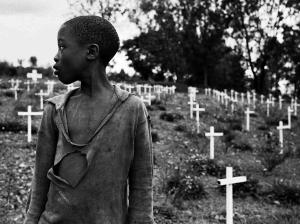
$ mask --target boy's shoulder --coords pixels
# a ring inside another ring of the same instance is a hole
[[[47,102],[54,105],[56,109],[58,109],[63,106],[67,99],[67,98],[78,88],[74,89],[70,91],[63,94],[58,95],[45,100]]]

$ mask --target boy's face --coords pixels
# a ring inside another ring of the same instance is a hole
[[[69,84],[76,81],[81,79],[81,75],[87,65],[86,56],[87,49],[80,45],[75,38],[71,33],[67,25],[62,25],[58,33],[58,51],[54,58],[55,63],[54,67],[55,71],[54,73],[63,84]]]

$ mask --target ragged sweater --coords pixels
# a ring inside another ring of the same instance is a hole
[[[47,100],[38,134],[35,169],[31,187],[31,194],[29,207],[24,224],[144,224],[153,223],[153,206],[152,183],[153,168],[152,161],[152,147],[150,129],[150,118],[142,101],[137,97],[114,86],[117,99],[112,108],[101,122],[93,135],[91,135],[87,143],[79,144],[70,139],[65,113],[65,106],[74,90],[62,95]],[[73,179],[66,180],[61,173],[57,171],[64,159],[74,161],[68,166],[63,166],[64,169],[76,168],[76,158],[85,158],[86,168]]]

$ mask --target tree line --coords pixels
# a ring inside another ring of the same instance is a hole
[[[179,82],[202,87],[210,87],[220,89],[227,89],[244,90],[245,88],[254,89],[259,93],[265,94],[278,90],[278,80],[287,79],[290,83],[295,85],[295,92],[299,96],[300,72],[300,42],[300,1],[296,0],[238,0],[234,1],[228,0],[146,0],[136,1],[114,0],[105,1],[97,0],[87,0],[83,1],[69,0],[70,7],[75,15],[94,14],[99,15],[113,21],[117,20],[120,15],[126,16],[140,28],[139,35],[123,42],[121,48],[126,54],[136,72],[145,80],[161,81],[172,78]]]

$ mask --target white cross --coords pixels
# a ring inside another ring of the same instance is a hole
[[[248,105],[250,105],[251,95],[249,91],[247,91],[247,101]]]
[[[239,92],[235,91],[235,101],[238,102],[238,93]]]
[[[20,89],[16,86],[12,88],[10,88],[10,90],[14,91],[14,99],[17,100],[18,98],[18,91],[22,90]]]
[[[294,100],[293,108],[294,110],[294,116],[297,116],[297,112],[298,108],[296,107],[300,106],[300,104],[297,103],[298,99],[297,101],[297,96]]]
[[[214,132],[214,127],[212,126],[210,127],[210,131],[209,133],[205,133],[205,136],[210,137],[210,159],[214,159],[214,137],[221,136],[223,136],[223,133],[220,133]]]
[[[269,99],[268,98],[266,102],[267,106],[267,117],[269,117],[270,113],[270,105],[271,103]]]
[[[56,82],[52,80],[48,80],[48,81],[44,83],[47,85],[47,91],[48,95],[53,93],[55,83]]]
[[[31,124],[32,126],[32,121],[31,116],[35,116],[36,115],[40,116],[44,114],[43,113],[42,111],[38,112],[32,112],[31,107],[32,106],[28,106],[28,108],[27,112],[18,112],[18,115],[21,116],[28,116],[28,123],[27,121],[28,126],[27,130],[28,132],[27,136],[28,142],[31,142],[32,138],[32,133],[31,128],[32,130]]]
[[[30,85],[31,83],[29,79],[25,82],[24,82],[27,86],[27,92],[31,91],[30,90]]]
[[[231,99],[231,112],[233,113],[235,109],[235,103],[237,103],[237,100],[233,99]]]
[[[140,84],[136,85],[137,94],[140,95],[141,95],[141,91],[142,85],[138,85]]]
[[[226,185],[226,224],[233,224],[233,184],[245,182],[247,181],[247,176],[233,177],[233,174],[232,167],[226,167],[226,179],[219,179],[218,181],[220,185]]]
[[[272,95],[271,100],[271,101],[273,108],[275,105],[275,99]]]
[[[151,93],[148,93],[148,97],[141,96],[141,98],[144,103],[149,103],[147,104],[151,106]]]
[[[290,130],[291,128],[291,115],[293,111],[289,105],[288,108],[288,126]]]
[[[281,111],[282,107],[282,102],[283,100],[281,96],[279,96],[278,100],[279,104],[279,108]]]
[[[260,103],[263,104],[264,100],[264,95],[260,95],[260,99],[261,99]]]
[[[284,126],[282,121],[280,121],[279,123],[279,127],[278,125],[277,130],[279,130],[279,139],[280,147],[283,148],[283,131],[284,129],[288,129],[289,128],[288,126]],[[281,148],[281,153],[283,152]]]
[[[255,111],[250,111],[248,106],[246,112],[245,110],[246,118],[246,131],[249,131],[250,129],[250,114],[253,114],[254,112]]]
[[[200,123],[199,112],[201,112],[205,111],[205,108],[200,108],[198,103],[197,105],[196,103],[196,107],[192,109],[194,110],[193,111],[197,112],[196,113],[196,117],[197,129],[197,134],[200,133]]]
[[[40,96],[40,109],[43,110],[43,98],[44,96],[48,96],[49,95],[48,92],[45,92],[44,94],[43,90],[40,90],[40,92],[35,94],[35,95]]]
[[[190,101],[188,103],[190,106],[190,117],[192,120],[193,116],[193,108],[196,103],[193,99],[192,95],[190,95]]]
[[[36,82],[37,84],[37,80],[41,78],[42,78],[42,74],[41,73],[37,73],[37,71],[38,70],[34,69],[33,68],[32,73],[27,73],[27,78],[31,78],[35,84]]]
[[[11,85],[11,88],[14,88],[15,84],[15,79],[11,79],[8,81]]]
[[[257,93],[253,92],[253,107],[255,110],[256,106],[256,94]]]

